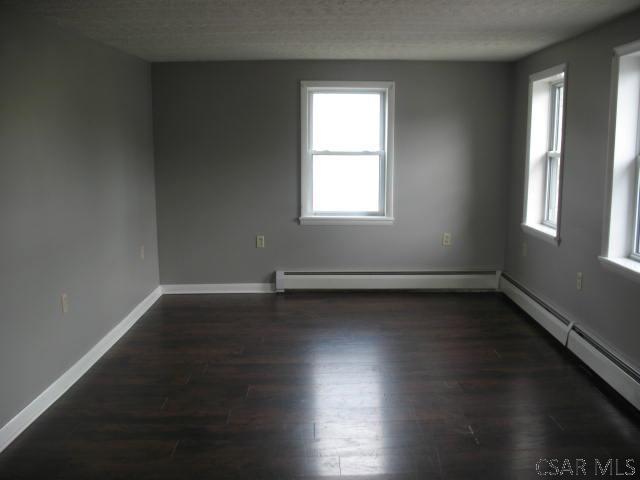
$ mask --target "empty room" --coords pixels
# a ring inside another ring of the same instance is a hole
[[[640,0],[0,0],[0,480],[338,479],[431,479],[640,478]]]

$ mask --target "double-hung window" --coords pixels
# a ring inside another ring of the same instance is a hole
[[[603,252],[600,259],[604,265],[636,279],[640,280],[640,41],[615,48],[613,62],[612,95],[608,176],[608,206],[605,210],[605,230]]]
[[[522,226],[526,232],[555,244],[560,243],[559,231],[563,159],[564,119],[566,100],[565,73],[566,65],[560,65],[531,76],[529,87],[528,149],[525,176],[525,192],[523,221]]]
[[[393,222],[393,119],[394,85],[390,82],[302,82],[301,87],[301,212],[300,223],[305,224],[389,224]]]
[[[560,81],[551,85],[551,103],[549,139],[549,150],[547,154],[545,188],[545,203],[543,224],[553,229],[557,228],[560,171],[562,140],[564,82]]]

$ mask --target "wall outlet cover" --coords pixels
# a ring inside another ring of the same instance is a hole
[[[66,293],[62,293],[61,296],[61,304],[62,312],[65,314],[69,312],[69,303],[68,296]]]

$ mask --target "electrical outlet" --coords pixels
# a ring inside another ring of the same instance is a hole
[[[62,293],[61,296],[61,306],[63,314],[65,314],[69,312],[69,303],[68,296],[66,293]]]
[[[140,259],[143,260],[145,259],[145,246],[143,245],[141,245],[140,250]]]
[[[442,245],[445,246],[451,246],[451,233],[446,232],[444,233],[443,234],[442,241]]]
[[[583,286],[583,273],[581,272],[577,272],[576,283],[576,287],[578,291],[581,291]]]
[[[264,235],[257,235],[256,238],[256,248],[265,248],[265,239]]]
[[[527,257],[528,251],[528,246],[526,241],[523,241],[522,244],[521,249],[522,257]]]

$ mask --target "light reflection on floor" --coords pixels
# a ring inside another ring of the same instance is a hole
[[[376,341],[363,342],[349,341],[344,343],[318,348],[313,361],[311,387],[313,391],[314,433],[316,450],[310,453],[316,457],[316,475],[322,476],[334,474],[320,455],[334,455],[338,458],[341,475],[372,475],[386,473],[387,468],[385,456],[381,454],[385,446],[384,423],[384,385],[380,370],[381,357]],[[364,451],[370,455],[362,455],[364,445]]]

